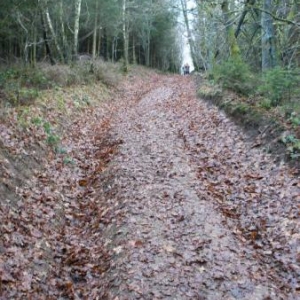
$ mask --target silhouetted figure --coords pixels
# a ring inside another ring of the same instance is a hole
[[[184,75],[188,75],[190,72],[190,67],[188,63],[186,63],[183,67],[183,73]]]

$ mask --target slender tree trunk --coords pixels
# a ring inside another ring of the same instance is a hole
[[[133,64],[136,64],[137,63],[135,47],[136,47],[135,42],[135,36],[133,33],[132,42],[132,56]]]
[[[63,0],[60,0],[59,5],[59,10],[58,15],[59,13],[59,19],[61,27],[61,32],[60,32],[62,43],[62,49],[64,60],[64,62],[68,63],[70,58],[69,56],[70,56],[68,49],[68,45],[66,36],[65,31],[65,29],[63,17]]]
[[[129,45],[127,28],[126,23],[126,11],[127,5],[126,0],[123,0],[122,15],[123,26],[122,30],[123,34],[123,48],[124,54],[123,52],[124,60],[123,71],[126,73],[128,70],[128,45]]]
[[[209,38],[207,38],[208,32],[207,24],[209,21],[208,16],[204,18],[203,15],[203,11],[204,11],[202,2],[198,0],[199,1],[196,1],[199,23],[199,30],[201,30],[202,42],[203,47],[199,49],[197,49],[198,53],[199,56],[201,60],[201,65],[199,62],[199,68],[203,68],[206,70],[212,70],[214,65],[214,61],[216,49],[215,50],[214,41],[215,39],[213,35],[209,34]],[[214,32],[216,30],[212,27],[215,25],[212,25],[208,27]]]
[[[45,16],[45,26],[47,26],[50,32],[56,49],[59,57],[60,61],[64,62],[64,58],[55,32],[54,29],[50,15],[49,11],[48,6],[47,0],[43,0],[43,8],[42,6],[43,13]]]
[[[24,59],[25,64],[28,64],[29,60],[29,49],[27,48],[31,47],[29,45],[29,32],[28,30],[23,23],[21,19],[22,19],[22,16],[20,12],[18,10],[17,13],[17,20],[20,26],[23,29],[24,35],[25,33],[24,37],[21,37],[20,40],[19,44],[22,45]],[[23,42],[25,39],[25,43],[23,46]]]
[[[99,7],[98,9],[99,4],[98,0],[96,0],[96,5],[95,18],[94,23],[93,40],[92,55],[92,59],[95,60],[97,55],[97,39],[98,17],[98,11]]]
[[[240,58],[240,48],[239,48],[232,23],[229,17],[229,1],[223,1],[222,6],[222,10],[225,21],[226,28],[227,32],[227,36],[228,44],[229,44],[230,54],[233,59],[237,59]]]
[[[275,33],[274,29],[272,16],[268,13],[262,12],[262,17],[261,21],[262,29],[262,71],[272,68],[276,65],[275,42]],[[264,4],[263,7],[264,11],[266,11],[271,12],[272,6],[272,0],[264,0]]]
[[[240,32],[242,26],[244,22],[244,20],[247,14],[252,8],[253,5],[255,4],[256,0],[246,0],[245,5],[244,11],[243,12],[239,20],[237,27],[235,31],[235,37],[237,38]]]
[[[73,49],[73,60],[76,60],[78,55],[78,41],[79,27],[80,25],[79,20],[80,22],[81,6],[82,0],[75,0],[75,10],[74,27],[74,32]]]
[[[48,29],[46,25],[44,18],[45,17],[42,11],[41,15],[41,19],[43,30],[43,36],[45,44],[46,55],[49,56],[50,62],[53,66],[55,63],[55,61],[52,55],[51,49],[48,40]]]
[[[181,4],[184,18],[185,23],[188,37],[188,42],[190,47],[191,55],[195,69],[199,69],[199,65],[197,59],[194,40],[193,40],[188,17],[187,5],[186,0],[181,0]]]
[[[113,37],[113,39],[111,47],[111,60],[114,64],[115,60],[115,53],[116,49],[115,51],[115,45],[116,37]]]
[[[289,25],[285,31],[286,43],[288,45],[286,51],[285,49],[284,58],[284,64],[290,66],[288,67],[294,66],[299,67],[300,65],[300,52],[299,48],[300,32],[300,28],[299,26]],[[294,0],[294,2],[292,8],[289,13],[287,19],[293,21],[295,21],[300,24],[300,17],[299,13],[300,9],[300,1],[296,0]]]
[[[106,43],[105,44],[105,52],[106,60],[110,60],[110,47],[111,39],[108,35],[106,31],[105,39]]]
[[[151,33],[150,30],[151,29],[147,30],[147,34],[146,49],[145,50],[146,54],[145,52],[146,60],[146,66],[149,67],[150,65],[150,56],[151,42],[150,37]],[[152,25],[148,24],[148,28],[150,28],[150,26]]]
[[[34,68],[36,65],[36,61],[37,61],[36,57],[37,49],[37,31],[35,27],[33,29],[33,41],[32,52],[31,63]]]
[[[101,54],[101,49],[102,35],[102,29],[100,26],[98,33],[98,42],[97,51],[99,57]]]

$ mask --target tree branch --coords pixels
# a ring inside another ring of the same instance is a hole
[[[276,15],[271,12],[258,7],[252,7],[260,11],[269,15],[275,20],[285,23],[298,27],[300,27],[300,23],[295,22],[290,20],[281,18],[276,16]]]

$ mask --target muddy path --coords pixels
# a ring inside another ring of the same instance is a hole
[[[34,176],[19,187],[11,184],[10,194],[1,195],[0,208],[0,299],[106,299],[110,300],[149,299],[300,299],[300,234],[299,230],[300,190],[299,173],[283,164],[275,164],[272,157],[261,149],[253,147],[253,141],[221,112],[196,97],[196,85],[192,77],[158,75],[144,70],[143,74],[130,74],[112,95],[109,101],[85,108],[69,121],[61,140],[61,153],[51,151],[39,162],[45,168],[31,170],[34,165],[28,163],[28,168]],[[2,132],[13,132],[6,139],[6,150],[1,155],[1,171],[9,181],[12,177],[9,156],[3,155],[10,150],[16,158],[20,149],[30,163],[30,152],[23,151],[24,138],[15,139],[14,129],[3,123]],[[42,127],[29,127],[30,143],[36,136],[41,143],[43,136]],[[101,92],[94,92],[92,96],[101,101]],[[18,200],[11,203],[10,198],[13,190]]]
[[[166,77],[163,82],[141,97],[136,104],[128,107],[120,112],[112,129],[112,136],[122,142],[111,164],[112,177],[109,188],[115,191],[113,197],[124,205],[124,214],[108,244],[114,254],[110,270],[106,273],[109,289],[107,296],[110,299],[299,299],[299,179],[286,168],[272,164],[272,158],[256,150],[251,149],[251,145],[241,131],[221,113],[195,98],[195,88],[192,78]]]

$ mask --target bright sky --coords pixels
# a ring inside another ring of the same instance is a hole
[[[192,61],[190,49],[187,38],[185,37],[184,37],[183,56],[182,61],[183,59],[183,64],[188,63],[190,66],[190,71],[193,71],[194,69],[193,63]]]

